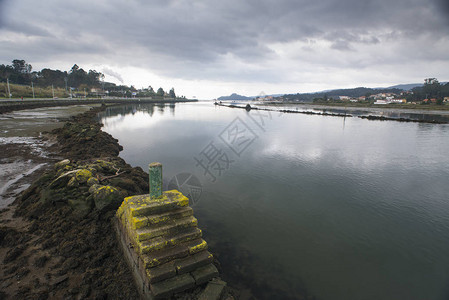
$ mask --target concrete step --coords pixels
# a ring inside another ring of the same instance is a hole
[[[185,258],[176,260],[174,263],[176,270],[177,274],[181,274],[194,271],[200,267],[204,266],[213,262],[213,256],[210,252],[206,251],[201,251],[201,252],[191,255]]]
[[[146,269],[146,273],[150,283],[154,283],[179,275],[193,271],[198,268],[208,264],[213,261],[213,256],[207,251],[202,251],[202,252],[179,259],[174,260],[158,266]]]
[[[158,266],[153,267],[145,270],[146,275],[150,283],[154,283],[171,278],[177,275],[176,271],[175,262],[174,260],[173,260]]]
[[[191,255],[202,251],[207,249],[207,243],[202,239],[196,239],[173,247],[151,252],[152,253],[141,254],[141,257],[144,263],[145,268],[147,269],[158,266],[173,260],[186,257],[190,254]]]
[[[201,230],[195,227],[189,227],[173,235],[167,236],[159,236],[149,240],[144,241],[139,244],[139,250],[141,254],[148,253],[178,245],[182,243],[201,238],[202,234]]]
[[[161,198],[154,199],[150,199],[149,194],[133,196],[125,198],[126,205],[131,217],[142,216],[147,216],[159,213],[163,213],[177,208],[182,207],[188,206],[189,202],[189,199],[176,190],[164,192]]]
[[[136,230],[136,237],[138,242],[142,242],[161,236],[168,236],[176,234],[182,232],[182,230],[191,227],[196,227],[198,223],[196,218],[192,216],[188,216],[188,217],[180,219],[176,219],[168,221],[162,226],[154,226],[141,228]]]
[[[208,246],[205,240],[201,239],[196,239],[198,240],[194,240],[187,242],[184,244],[188,249],[190,255],[203,251],[208,249]]]
[[[163,213],[156,214],[147,216],[140,216],[132,217],[132,229],[138,229],[149,226],[157,225],[161,225],[169,221],[186,217],[193,215],[193,209],[189,207],[182,207]]]
[[[188,273],[186,274],[178,275],[169,279],[162,281],[156,283],[150,284],[150,288],[155,297],[159,299],[162,298],[167,298],[175,293],[183,291],[195,287],[195,281],[193,277]]]
[[[193,277],[195,280],[196,285],[200,285],[212,279],[213,278],[218,277],[219,273],[216,267],[212,264],[208,264],[208,265],[198,268],[190,273]]]

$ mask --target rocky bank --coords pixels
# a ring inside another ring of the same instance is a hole
[[[50,167],[26,190],[17,198],[13,205],[0,212],[0,259],[2,266],[0,273],[0,299],[138,299],[131,273],[123,259],[111,221],[116,211],[125,196],[148,193],[148,174],[138,167],[133,168],[118,156],[121,147],[116,139],[101,130],[101,125],[94,119],[101,108],[93,108],[89,112],[73,117],[63,127],[53,131],[52,135],[57,141],[52,151],[64,159]],[[175,295],[174,299],[194,299],[199,291],[190,291],[192,293]]]

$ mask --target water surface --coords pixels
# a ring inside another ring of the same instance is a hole
[[[447,299],[449,295],[449,184],[449,125],[371,121],[355,118],[328,117],[311,115],[272,113],[217,107],[208,102],[167,105],[122,106],[108,109],[102,116],[104,130],[116,137],[124,148],[120,155],[130,164],[147,169],[148,162],[157,161],[163,163],[166,181],[182,172],[194,174],[202,184],[202,193],[194,209],[211,249],[219,257],[225,279],[262,299],[297,299],[306,293],[322,299]]]

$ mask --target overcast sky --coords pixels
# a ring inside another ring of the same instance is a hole
[[[394,84],[423,82],[424,78],[435,77],[442,81],[449,81],[449,0],[250,0],[163,0],[157,1],[135,0],[79,0],[68,1],[46,0],[0,0],[0,64],[10,64],[13,59],[25,59],[36,71],[46,67],[68,71],[75,63],[86,70],[93,69],[105,73],[107,81],[142,87],[162,87],[167,90],[174,86],[176,93],[205,100],[235,93],[254,96],[263,91],[267,94],[307,92],[336,88],[389,86]]]

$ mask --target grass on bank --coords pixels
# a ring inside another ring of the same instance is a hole
[[[20,97],[29,98],[33,98],[33,90],[31,86],[20,85],[14,84],[9,84],[11,93],[12,94],[11,98],[22,98]],[[34,86],[34,98],[53,98],[53,94],[52,87],[42,87]],[[9,99],[7,83],[0,83],[0,98],[5,98]],[[54,88],[54,97],[63,98],[69,96],[65,89],[59,88]]]

